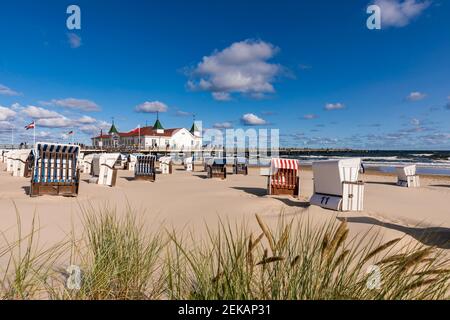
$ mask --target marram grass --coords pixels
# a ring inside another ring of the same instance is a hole
[[[3,232],[0,240],[0,262],[7,267],[0,270],[0,298],[5,299],[253,299],[261,300],[272,299],[448,299],[450,279],[450,265],[443,251],[401,239],[382,242],[375,232],[350,237],[348,225],[345,221],[339,223],[334,219],[323,225],[315,225],[303,218],[288,219],[281,214],[275,227],[270,227],[261,216],[256,215],[256,228],[250,230],[246,224],[220,220],[215,231],[207,227],[207,238],[199,241],[191,233],[170,231],[149,232],[135,210],[129,207],[123,214],[107,207],[99,208],[88,207],[83,209],[83,234],[78,240],[72,232],[67,241],[45,250],[38,250],[38,234],[43,231],[36,228],[34,223],[29,234],[22,236],[20,217],[18,213],[18,240],[9,242]],[[62,270],[70,264],[78,264],[82,270],[80,289],[67,289],[66,276]]]

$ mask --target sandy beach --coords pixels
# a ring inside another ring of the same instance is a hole
[[[259,175],[259,169],[251,169],[248,176],[229,174],[226,180],[206,179],[206,174],[197,166],[197,172],[186,172],[180,167],[176,167],[172,175],[157,175],[156,182],[133,181],[133,172],[119,170],[116,186],[111,188],[87,183],[89,175],[83,174],[78,198],[70,198],[47,196],[31,198],[26,194],[30,184],[28,178],[14,178],[1,169],[0,176],[0,230],[13,237],[16,230],[16,209],[19,214],[24,230],[29,230],[34,214],[38,220],[41,231],[39,237],[40,244],[45,246],[62,241],[73,228],[77,232],[80,228],[81,207],[86,206],[101,207],[106,205],[122,214],[128,205],[135,209],[140,213],[151,230],[173,227],[177,230],[193,230],[198,237],[206,236],[205,224],[210,228],[216,228],[219,218],[227,219],[232,222],[247,221],[250,227],[256,224],[254,214],[258,213],[269,223],[275,223],[280,212],[292,217],[301,215],[319,223],[335,219],[347,218],[351,234],[361,234],[372,229],[380,232],[385,240],[406,236],[405,241],[412,239],[449,250],[450,224],[450,177],[436,176],[421,176],[421,188],[414,189],[402,188],[395,185],[396,176],[372,171],[361,176],[366,185],[364,212],[339,213],[309,205],[308,201],[313,191],[312,171],[308,167],[300,168],[301,196],[299,200],[288,197],[266,195],[266,178]],[[422,236],[425,230],[429,235],[425,241]]]

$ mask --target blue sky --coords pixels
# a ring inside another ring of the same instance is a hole
[[[32,141],[31,132],[25,132],[23,126],[35,119],[39,139],[65,140],[67,131],[74,130],[76,140],[88,142],[89,137],[108,127],[113,116],[120,131],[130,131],[139,125],[154,124],[156,110],[160,110],[160,119],[165,127],[191,127],[193,113],[205,128],[280,128],[281,145],[312,147],[345,147],[369,149],[450,149],[450,2],[441,0],[286,1],[199,1],[18,1],[3,2],[0,14],[0,143],[11,142],[11,126],[15,128],[15,141]],[[382,30],[369,30],[366,26],[367,6],[374,3],[381,8]],[[66,9],[71,3],[81,7],[81,30],[68,30],[66,26]]]

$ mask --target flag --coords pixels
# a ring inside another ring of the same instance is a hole
[[[35,128],[35,122],[34,121],[32,122],[26,126],[25,127],[26,130],[33,129]]]
[[[69,131],[67,135],[71,135],[75,133],[74,132],[73,130],[71,131]]]

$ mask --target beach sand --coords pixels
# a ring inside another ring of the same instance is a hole
[[[276,223],[279,213],[283,212],[289,217],[302,216],[307,217],[314,223],[325,223],[331,219],[347,219],[351,235],[361,234],[370,230],[381,233],[385,241],[405,236],[405,241],[415,239],[424,243],[446,249],[450,248],[449,242],[443,244],[442,239],[450,240],[450,177],[421,176],[421,188],[412,189],[395,186],[396,176],[369,171],[361,177],[366,182],[364,212],[339,213],[309,205],[308,201],[313,191],[312,171],[308,168],[301,168],[301,198],[297,199],[281,196],[266,196],[266,177],[260,176],[258,168],[251,169],[248,176],[229,174],[226,180],[206,179],[206,172],[187,172],[176,166],[172,175],[157,175],[156,182],[134,181],[132,172],[119,170],[116,186],[111,188],[87,183],[89,176],[83,173],[78,198],[46,196],[31,198],[26,194],[30,184],[29,179],[13,177],[3,170],[5,164],[1,164],[3,168],[0,172],[0,231],[12,237],[17,230],[16,211],[20,214],[23,230],[29,231],[33,217],[36,217],[40,227],[39,242],[42,247],[62,241],[74,229],[77,233],[81,228],[81,207],[86,206],[100,207],[106,205],[123,215],[128,205],[140,212],[150,230],[163,230],[162,228],[193,231],[197,237],[207,237],[206,226],[213,229],[217,227],[219,219],[227,219],[233,223],[246,220],[250,228],[257,228],[254,214],[258,213],[269,223]],[[437,237],[430,237],[426,241],[421,238],[424,229]]]

